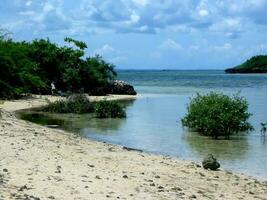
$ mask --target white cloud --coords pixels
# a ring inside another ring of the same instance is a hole
[[[181,50],[182,48],[182,46],[178,43],[171,39],[168,39],[164,41],[160,46],[160,48],[165,49],[177,50]]]
[[[149,2],[149,0],[133,0],[133,2],[137,4],[142,6],[146,6]]]
[[[100,48],[95,50],[93,53],[93,55],[99,55],[104,56],[111,53],[115,52],[115,49],[109,45],[107,44],[104,45],[104,46]]]
[[[25,5],[27,6],[31,6],[32,2],[31,0],[27,1],[26,1]]]
[[[209,15],[209,14],[208,10],[205,10],[203,9],[198,12],[201,17],[204,17]]]

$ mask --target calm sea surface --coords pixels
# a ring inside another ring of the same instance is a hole
[[[194,161],[200,161],[208,154],[212,153],[217,157],[223,168],[247,174],[267,181],[267,133],[266,138],[260,135],[260,122],[267,122],[267,74],[250,74],[248,75],[226,74],[222,71],[210,71],[119,71],[118,75],[118,79],[124,80],[134,85],[137,91],[142,97],[134,101],[126,103],[127,119],[107,119],[101,120],[92,118],[88,115],[72,117],[68,117],[72,120],[72,127],[76,127],[78,132],[86,137],[93,139],[140,149],[150,152],[157,153]],[[197,92],[204,93],[210,91],[219,91],[228,94],[239,93],[249,101],[249,111],[254,115],[249,119],[253,125],[255,130],[249,134],[241,134],[230,139],[232,140],[215,140],[189,132],[181,126],[181,119],[185,114],[187,105],[189,101]]]

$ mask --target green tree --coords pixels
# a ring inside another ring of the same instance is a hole
[[[0,39],[0,84],[1,88],[0,95],[1,98],[18,96],[24,93],[30,93],[49,94],[51,91],[51,82],[55,84],[57,90],[61,90],[63,92],[69,91],[76,92],[82,90],[87,93],[89,93],[97,87],[102,87],[112,81],[116,75],[114,68],[115,66],[104,61],[100,56],[90,57],[85,57],[85,49],[87,46],[84,42],[75,40],[71,38],[65,38],[65,42],[74,44],[74,46],[59,46],[48,39],[41,39],[30,42],[16,42],[10,39]],[[5,37],[0,32],[0,36]]]
[[[214,137],[212,138],[218,139],[219,136],[223,136],[229,138],[231,134],[234,134],[240,132],[248,131],[253,128],[249,122],[247,121],[251,115],[248,111],[248,104],[246,100],[238,95],[235,95],[232,97],[219,93],[212,92],[205,95],[196,94],[198,95],[194,98],[193,98],[187,108],[187,112],[186,116],[182,120],[182,124],[187,127],[196,131],[204,135]]]

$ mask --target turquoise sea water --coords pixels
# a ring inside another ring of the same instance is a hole
[[[126,103],[127,119],[99,119],[93,118],[89,115],[84,115],[80,116],[74,115],[69,116],[70,121],[62,125],[63,128],[68,129],[70,128],[91,139],[98,140],[140,149],[149,152],[172,156],[194,161],[200,161],[208,154],[212,153],[217,157],[223,168],[247,174],[267,181],[267,137],[261,136],[260,129],[260,122],[267,122],[267,74],[226,74],[222,71],[210,71],[119,71],[118,75],[118,79],[124,80],[134,85],[137,91],[142,96],[136,100]],[[210,91],[220,91],[227,94],[239,93],[249,101],[249,111],[254,115],[249,119],[253,125],[255,130],[249,134],[242,134],[232,137],[231,140],[215,140],[190,132],[182,127],[181,122],[181,118],[185,115],[186,107],[191,97],[198,93],[204,93]]]

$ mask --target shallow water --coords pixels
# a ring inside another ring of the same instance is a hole
[[[87,115],[64,115],[65,123],[59,124],[64,128],[68,130],[73,130],[86,137],[97,140],[113,143],[144,150],[150,152],[173,156],[188,160],[201,161],[203,157],[211,153],[216,156],[224,168],[244,173],[267,181],[267,139],[260,135],[260,122],[267,122],[267,75],[233,75],[225,74],[221,71],[119,71],[119,78],[132,83],[143,97],[134,101],[126,103],[127,119],[98,119],[89,114]],[[205,92],[213,90],[220,91],[229,94],[240,92],[242,96],[246,97],[249,103],[249,110],[253,115],[250,120],[253,125],[255,130],[249,134],[242,134],[232,137],[231,140],[215,140],[189,132],[181,126],[180,120],[185,114],[186,110],[186,106],[190,98],[197,92]],[[62,118],[62,115],[53,115],[54,119]]]

